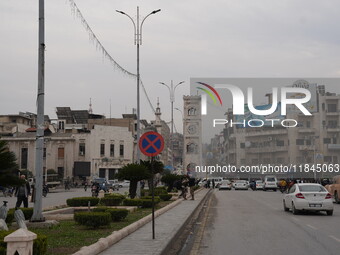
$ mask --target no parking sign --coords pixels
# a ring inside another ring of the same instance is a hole
[[[139,142],[139,146],[140,150],[144,155],[152,157],[156,156],[160,153],[161,153],[164,147],[164,140],[162,136],[159,133],[151,131],[143,134],[140,138]]]

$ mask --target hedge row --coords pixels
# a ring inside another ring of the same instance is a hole
[[[127,199],[123,201],[123,204],[126,206],[136,206],[144,208],[151,208],[152,206],[152,200],[150,199]],[[160,201],[159,197],[157,200],[155,198],[155,204],[159,203]]]
[[[87,227],[97,228],[101,226],[107,226],[110,224],[111,220],[111,214],[108,212],[78,212],[74,213],[74,220],[78,223],[82,225],[89,226]]]
[[[120,221],[126,218],[128,214],[128,210],[124,209],[109,208],[105,207],[101,206],[103,207],[97,207],[92,210],[94,212],[108,212],[112,215],[111,216],[112,221]]]
[[[38,234],[36,239],[33,242],[33,254],[31,255],[43,255],[47,253],[47,236]],[[6,251],[7,245],[8,244],[4,242],[5,235],[6,236],[10,234],[15,231],[0,231],[0,255],[6,255]]]
[[[101,198],[93,197],[79,197],[67,199],[66,203],[69,206],[75,207],[88,206],[88,202],[90,201],[90,206],[95,206],[99,204],[106,206],[116,206],[121,205],[122,202],[125,198],[125,196],[120,194],[107,194],[109,195],[104,195],[104,197],[100,199]]]
[[[19,208],[23,213],[25,217],[25,220],[30,220],[33,214],[33,208]],[[9,209],[6,220],[6,223],[10,225],[14,220],[14,216],[15,208],[10,208],[12,209]]]

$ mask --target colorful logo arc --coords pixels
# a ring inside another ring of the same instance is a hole
[[[212,94],[214,93],[218,99],[220,103],[221,107],[222,105],[222,101],[220,95],[218,93],[212,86],[202,82],[197,82],[197,83],[206,87],[210,89],[213,93],[212,93],[208,90],[204,88],[198,87],[196,87],[196,88],[201,90],[208,94],[213,101],[216,106],[217,102],[217,101],[214,95]]]
[[[140,137],[139,142],[139,147],[141,152],[145,155],[151,157],[153,157],[159,154],[164,148],[164,140],[162,136],[159,133],[151,131],[146,133],[145,133]]]

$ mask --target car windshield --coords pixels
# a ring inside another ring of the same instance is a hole
[[[326,190],[323,186],[319,185],[299,185],[299,190],[302,192],[326,192]]]
[[[236,181],[236,183],[245,183],[247,182],[243,180],[240,180]]]
[[[256,181],[256,183],[261,184],[263,182],[261,181]]]
[[[231,182],[227,181],[222,181],[222,184],[229,184]]]
[[[267,181],[271,182],[275,182],[275,178],[271,177],[272,178],[267,178]]]

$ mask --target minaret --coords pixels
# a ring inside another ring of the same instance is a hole
[[[88,109],[89,114],[92,114],[93,113],[92,106],[91,98],[90,98],[89,111]]]
[[[156,125],[159,125],[161,121],[161,111],[159,105],[159,98],[157,98],[157,107],[155,113],[156,121]]]

